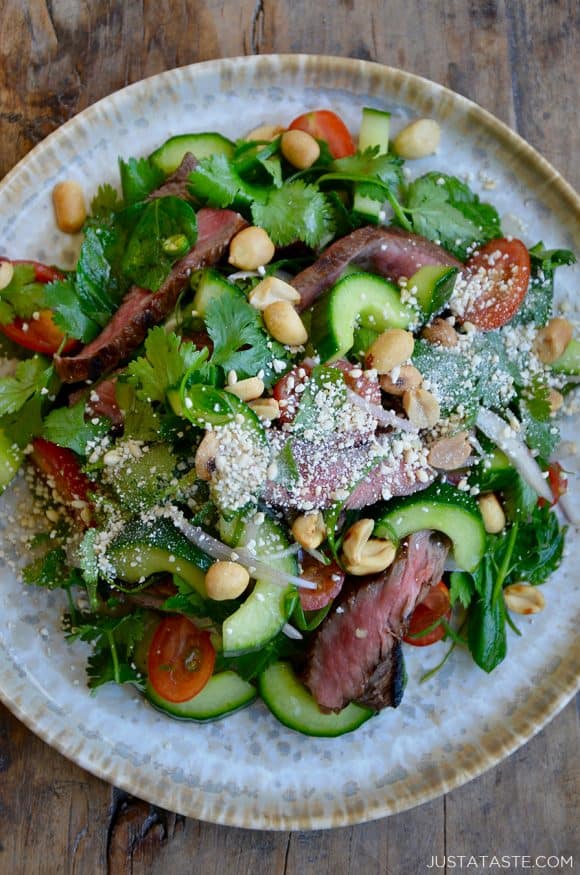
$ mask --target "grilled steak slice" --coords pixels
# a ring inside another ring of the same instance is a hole
[[[198,239],[193,248],[174,265],[170,273],[158,291],[154,293],[135,286],[130,289],[117,311],[98,337],[92,341],[74,356],[55,356],[55,365],[62,382],[73,383],[88,380],[94,380],[126,360],[145,338],[149,329],[163,320],[173,309],[180,294],[185,288],[193,271],[217,263],[225,252],[232,237],[247,225],[246,221],[234,211],[204,208],[198,212]]]
[[[421,267],[427,265],[448,265],[462,268],[462,263],[441,247],[421,236],[391,227],[366,226],[358,229],[329,246],[315,262],[296,276],[291,283],[301,296],[301,302],[296,309],[303,310],[311,306],[319,295],[337,281],[348,264],[353,263],[396,282],[401,276],[410,277]]]
[[[184,156],[180,165],[173,173],[169,175],[162,185],[156,189],[149,195],[148,200],[154,199],[167,196],[174,196],[179,198],[188,200],[193,199],[188,190],[188,182],[189,174],[198,166],[198,161],[193,154],[188,152]]]
[[[306,684],[321,708],[338,712],[352,700],[379,710],[388,706],[395,706],[401,701],[402,665],[396,647],[407,626],[409,617],[424,591],[440,579],[449,547],[438,534],[425,530],[412,535],[400,550],[392,566],[382,573],[357,579],[352,577],[336,601],[332,611],[316,632],[311,646],[304,678]]]

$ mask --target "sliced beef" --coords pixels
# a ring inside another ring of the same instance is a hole
[[[109,419],[113,427],[120,427],[124,422],[123,414],[117,403],[116,394],[116,375],[110,378],[103,380],[90,389],[87,398],[87,390],[82,388],[72,391],[68,399],[69,407],[82,400],[86,400],[86,414],[90,417],[105,417]]]
[[[421,267],[427,265],[448,265],[461,268],[462,264],[455,257],[439,246],[423,237],[397,228],[368,226],[358,229],[334,243],[325,250],[315,263],[301,272],[292,280],[292,284],[302,297],[298,309],[303,310],[309,307],[321,293],[335,283],[349,264],[353,263],[365,269],[395,281],[402,277],[410,277]]]
[[[400,550],[392,566],[383,573],[359,578],[350,578],[337,599],[330,614],[316,632],[310,650],[304,676],[305,683],[321,707],[331,711],[338,711],[354,700],[377,710],[389,706],[396,706],[401,700],[403,676],[399,641],[406,629],[411,612],[426,590],[440,579],[448,551],[448,545],[440,535],[429,531],[422,531],[412,535]]]
[[[224,254],[232,237],[247,225],[246,220],[234,211],[204,208],[198,212],[198,239],[193,248],[173,266],[171,272],[158,291],[154,293],[135,286],[130,289],[117,311],[99,336],[74,356],[55,356],[55,365],[61,381],[68,383],[94,380],[126,360],[145,338],[149,329],[164,320],[173,309],[180,294],[186,288],[192,271],[217,263]]]
[[[179,167],[171,174],[167,178],[162,185],[153,191],[149,196],[149,200],[167,196],[174,196],[183,199],[193,199],[190,194],[188,188],[188,179],[191,172],[197,168],[198,161],[193,154],[188,152],[185,155]]]

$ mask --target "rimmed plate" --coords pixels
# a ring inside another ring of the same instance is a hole
[[[543,615],[522,622],[523,638],[510,637],[508,659],[489,678],[458,653],[430,683],[419,685],[421,674],[441,659],[445,645],[408,650],[409,685],[401,708],[378,716],[353,734],[337,739],[309,739],[283,728],[258,704],[224,721],[204,726],[177,723],[157,714],[129,689],[104,689],[92,698],[84,686],[84,647],[67,647],[59,630],[60,594],[25,590],[6,566],[1,571],[0,698],[39,736],[85,769],[139,796],[185,815],[223,824],[264,829],[309,829],[353,824],[410,808],[460,785],[495,764],[527,740],[561,709],[578,687],[580,600],[568,548],[568,560],[545,588],[548,606]],[[146,154],[173,133],[214,129],[235,137],[263,122],[287,122],[301,111],[323,106],[337,110],[355,131],[363,104],[391,110],[394,131],[412,117],[428,115],[439,120],[444,131],[438,156],[410,166],[417,174],[434,167],[468,177],[473,187],[499,207],[507,229],[531,244],[542,238],[548,246],[567,246],[580,251],[580,200],[567,183],[530,146],[478,106],[436,84],[398,70],[355,60],[298,55],[242,58],[203,63],[165,73],[129,87],[87,109],[36,147],[0,184],[0,253],[71,266],[77,253],[73,241],[55,230],[49,192],[59,178],[78,178],[90,195],[103,180],[115,183],[116,156]],[[570,296],[578,275],[568,270],[559,287],[560,296]]]

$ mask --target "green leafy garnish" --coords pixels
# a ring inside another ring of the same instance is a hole
[[[69,642],[80,640],[93,644],[93,654],[88,658],[87,674],[89,679],[88,686],[93,690],[111,681],[119,684],[130,683],[140,688],[144,688],[143,678],[134,666],[133,658],[136,647],[144,635],[145,625],[143,612],[137,608],[133,613],[120,617],[101,616],[95,613],[81,615],[80,622],[73,626],[69,619],[69,630],[66,637]]]
[[[40,283],[35,280],[35,269],[33,264],[13,264],[13,275],[9,284],[0,291],[0,324],[5,325],[14,321],[17,316],[23,319],[32,319],[34,312],[47,308],[46,293],[46,284]]]
[[[247,182],[240,176],[234,162],[223,155],[214,155],[200,161],[197,167],[189,176],[189,188],[191,193],[202,202],[214,207],[223,208],[236,204],[243,204],[247,205],[253,200],[263,198],[266,189]]]
[[[42,430],[42,436],[48,440],[62,447],[66,447],[81,455],[87,455],[87,444],[96,442],[110,430],[110,421],[105,418],[98,418],[85,421],[85,401],[80,401],[73,405],[52,410],[44,420]]]
[[[81,585],[83,581],[78,569],[70,567],[67,561],[66,553],[63,548],[58,547],[49,550],[42,556],[25,567],[22,572],[24,581],[28,584],[45,588],[50,590],[58,588],[68,589],[72,586]]]
[[[192,207],[185,200],[172,196],[152,200],[144,209],[128,241],[122,260],[122,272],[135,283],[145,288],[157,291],[169,273],[172,265],[181,252],[177,248],[174,252],[166,242],[180,236],[185,237],[191,248],[197,239],[197,224],[196,215]]]
[[[529,250],[531,261],[531,278],[529,287],[523,302],[510,324],[515,325],[531,323],[540,326],[546,324],[551,315],[553,298],[555,270],[562,266],[567,266],[575,263],[576,259],[572,251],[562,249],[546,250],[541,241]]]
[[[312,248],[323,247],[334,235],[333,210],[326,196],[316,186],[307,184],[301,180],[288,181],[280,188],[270,190],[263,203],[254,201],[251,209],[254,223],[265,229],[275,244],[279,246],[286,246],[297,241],[302,241]]]
[[[118,192],[108,182],[99,186],[96,194],[91,201],[91,215],[93,219],[102,219],[110,217],[111,215],[120,211],[123,207],[123,203],[119,196]]]
[[[393,154],[380,154],[380,146],[367,148],[363,153],[358,152],[354,155],[334,160],[331,171],[318,179],[319,184],[332,181],[340,181],[357,183],[357,192],[363,196],[382,202],[386,200],[389,193],[396,193],[402,182],[402,160]]]
[[[119,158],[119,166],[124,200],[128,206],[142,201],[155,189],[161,185],[165,178],[163,172],[152,162],[147,158],[129,158],[127,162]]]
[[[208,358],[208,349],[197,350],[191,343],[184,343],[181,338],[172,332],[166,332],[160,325],[150,330],[145,343],[145,355],[132,361],[127,368],[129,382],[135,386],[138,398],[151,402],[156,401],[163,402],[168,390],[179,385],[187,370],[201,367]]]
[[[16,413],[24,407],[25,403],[38,394],[48,394],[48,386],[53,376],[53,369],[44,358],[35,355],[33,358],[21,361],[17,366],[14,376],[0,378],[0,417]]]

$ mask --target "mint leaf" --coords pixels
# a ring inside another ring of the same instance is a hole
[[[551,316],[554,287],[554,278],[556,269],[562,266],[567,266],[575,263],[576,259],[572,251],[562,249],[546,250],[541,241],[530,249],[531,265],[532,269],[530,284],[525,298],[520,308],[510,324],[515,325],[531,323],[539,326],[545,325]]]
[[[193,246],[197,238],[197,219],[193,208],[183,199],[171,196],[154,199],[145,207],[128,241],[121,265],[123,273],[138,285],[156,292],[169,273],[176,258],[185,253],[171,254],[168,245],[171,237],[184,237],[186,241],[186,251]]]
[[[223,208],[232,205],[241,194],[247,202],[251,197],[250,193],[253,187],[242,180],[231,161],[225,155],[214,155],[199,161],[197,168],[189,175],[189,187],[192,194],[204,203],[214,207]]]
[[[557,515],[546,505],[539,507],[536,503],[527,523],[520,523],[513,553],[513,563],[510,568],[508,583],[524,581],[537,585],[547,580],[560,565],[564,547],[566,528],[560,526]]]
[[[225,371],[234,370],[240,379],[255,376],[262,371],[264,384],[269,387],[279,378],[280,374],[275,373],[272,367],[272,360],[288,361],[288,354],[282,345],[270,339],[264,329],[261,314],[245,300],[243,296],[225,293],[210,303],[207,309],[205,319],[207,330],[214,345],[211,363],[222,367]]]
[[[83,457],[86,453],[87,444],[97,440],[110,430],[110,422],[105,419],[85,421],[85,403],[81,401],[72,406],[57,408],[49,413],[43,423],[42,432],[43,437],[62,447],[67,447]]]
[[[47,386],[53,374],[53,369],[48,364],[47,360],[37,355],[32,358],[21,361],[16,368],[15,376],[0,378],[0,417],[16,413],[36,394],[41,392]]]
[[[207,361],[208,349],[197,350],[193,344],[185,342],[172,332],[167,333],[160,325],[149,331],[145,344],[145,355],[131,362],[127,369],[130,383],[137,387],[137,397],[149,401],[164,401],[167,390],[178,385],[186,371],[196,366],[200,367]]]
[[[320,248],[334,236],[335,230],[333,219],[333,210],[327,198],[316,186],[307,184],[299,180],[284,183],[281,188],[270,190],[264,203],[254,202],[251,208],[254,223],[266,230],[276,246],[286,246],[297,241],[302,241],[312,248]]]
[[[119,168],[124,199],[127,205],[132,205],[144,200],[152,191],[161,185],[165,178],[163,172],[147,158],[143,157],[138,159],[130,158],[126,162],[119,158]]]
[[[457,178],[431,171],[410,184],[407,190],[407,200],[404,208],[406,213],[410,215],[414,231],[438,243],[462,260],[467,258],[469,248],[475,243],[484,243],[491,239],[501,236],[501,227],[499,217],[494,207],[481,201],[469,188]]]

